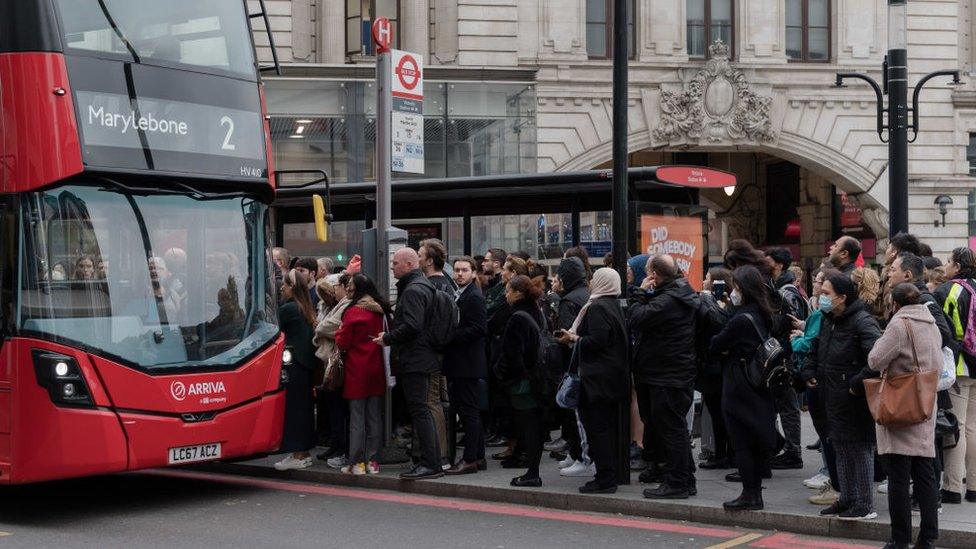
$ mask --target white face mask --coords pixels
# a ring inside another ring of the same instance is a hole
[[[741,306],[742,300],[742,296],[737,289],[733,289],[729,295],[732,305],[737,306]]]

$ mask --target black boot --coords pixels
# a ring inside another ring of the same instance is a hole
[[[751,489],[743,488],[741,495],[734,500],[723,503],[723,507],[727,510],[732,511],[757,510],[761,510],[765,507],[762,498],[761,489]]]

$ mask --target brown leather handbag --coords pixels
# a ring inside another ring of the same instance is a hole
[[[878,378],[863,380],[868,406],[872,416],[878,424],[887,427],[907,426],[924,422],[930,418],[934,410],[940,370],[936,368],[922,373],[918,360],[913,330],[909,321],[904,319],[910,340],[915,368],[914,372],[889,377],[887,370]]]

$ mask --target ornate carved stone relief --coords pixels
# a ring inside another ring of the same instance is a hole
[[[776,136],[770,120],[771,97],[758,94],[751,89],[744,73],[729,61],[729,46],[717,39],[709,48],[710,58],[705,65],[685,87],[683,92],[662,91],[660,100],[661,122],[652,134],[656,141],[686,140],[712,143],[733,140],[750,140],[763,143],[775,140]]]

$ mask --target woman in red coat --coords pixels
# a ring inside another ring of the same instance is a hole
[[[381,296],[373,282],[365,275],[357,274],[350,280],[348,289],[351,304],[343,314],[341,327],[336,334],[335,343],[344,354],[345,373],[342,397],[348,401],[350,414],[349,465],[343,468],[342,473],[353,474],[378,473],[379,469],[375,457],[381,446],[382,434],[381,401],[387,386],[384,362],[383,347],[375,344],[372,339],[384,331],[384,315],[390,315],[390,306]]]

